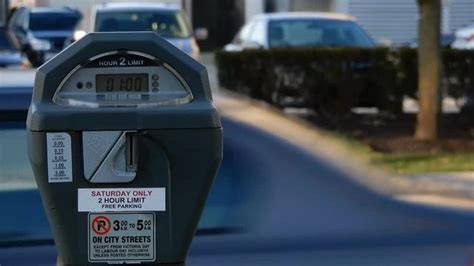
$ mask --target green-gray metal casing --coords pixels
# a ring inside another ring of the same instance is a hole
[[[156,263],[179,263],[184,262],[209,191],[222,158],[222,129],[218,113],[213,104],[206,68],[195,61],[154,33],[92,33],[69,47],[37,70],[32,101],[27,119],[28,137],[28,152],[47,215],[61,259],[66,264],[88,264],[88,212],[78,212],[78,188],[127,188],[160,187],[166,188],[166,211],[155,212]],[[52,100],[54,93],[66,75],[79,65],[99,54],[120,50],[134,51],[154,56],[172,67],[188,85],[193,95],[193,100],[185,104],[138,108],[130,107],[89,108],[57,105]],[[131,183],[90,183],[84,178],[81,135],[83,131],[114,131],[137,130],[138,161],[136,178]],[[47,132],[67,132],[71,135],[73,181],[66,183],[48,183],[48,175],[46,137]]]

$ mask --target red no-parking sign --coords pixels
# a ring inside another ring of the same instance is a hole
[[[91,224],[91,229],[98,235],[103,235],[107,234],[110,230],[112,225],[109,218],[105,216],[98,216],[94,218]]]

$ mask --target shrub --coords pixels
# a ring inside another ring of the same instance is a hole
[[[350,108],[358,106],[374,106],[386,111],[397,113],[401,111],[403,96],[417,97],[417,54],[415,49],[405,48],[394,51],[385,48],[369,49],[347,48],[332,48],[318,49],[307,49],[250,50],[236,53],[220,51],[216,53],[216,60],[219,70],[219,76],[220,84],[227,89],[244,93],[254,98],[261,99],[279,105],[283,103],[285,98],[299,99],[304,106],[311,108],[319,113],[329,115],[343,115],[349,113]],[[447,50],[443,52],[444,64],[443,92],[456,98],[474,94],[474,51]]]

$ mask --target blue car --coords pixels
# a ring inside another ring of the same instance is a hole
[[[78,11],[70,8],[59,8],[39,7],[35,8],[25,7],[21,7],[13,13],[8,25],[9,30],[13,33],[20,44],[23,52],[34,67],[38,67],[58,53],[68,45],[70,44],[73,37],[74,30],[81,20],[82,16]]]

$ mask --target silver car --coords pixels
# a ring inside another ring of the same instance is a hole
[[[305,47],[374,47],[375,43],[371,37],[357,24],[355,18],[347,15],[334,13],[298,12],[290,12],[288,13],[277,13],[257,15],[248,23],[243,27],[231,43],[225,46],[225,51],[239,51],[247,49],[261,49],[282,48]]]
[[[186,15],[179,6],[156,3],[111,3],[102,5],[96,7],[92,17],[93,32],[139,31],[154,31],[178,48],[195,59],[199,58],[200,51]],[[207,38],[206,34],[201,33],[196,36],[199,40]]]

